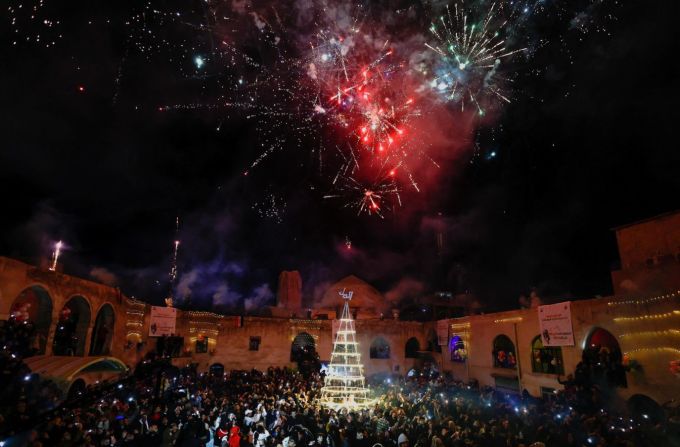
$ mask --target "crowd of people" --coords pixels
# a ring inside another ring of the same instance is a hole
[[[32,373],[29,367],[24,363],[24,359],[40,352],[40,347],[37,342],[39,335],[34,324],[30,321],[11,318],[7,320],[0,320],[0,384],[0,435],[8,425],[31,421],[34,415],[47,411],[55,407],[63,397],[57,385],[52,380],[40,380],[37,374]]]
[[[626,376],[625,372],[624,357],[620,349],[616,348],[613,349],[595,344],[584,349],[582,356],[582,361],[578,364],[574,374],[577,381],[592,381],[599,384],[604,387],[626,387]]]
[[[317,401],[324,377],[316,372],[301,373],[290,369],[270,368],[266,371],[232,371],[218,374],[198,373],[194,366],[180,370],[170,367],[167,360],[149,357],[138,366],[134,375],[117,384],[91,392],[48,414],[30,430],[25,431],[24,445],[32,447],[52,446],[63,447],[79,446],[278,447],[388,447],[549,446],[621,446],[670,445],[673,441],[662,422],[644,415],[635,417],[618,413],[603,402],[601,397],[589,383],[568,383],[565,389],[548,398],[534,398],[526,393],[515,395],[456,381],[450,377],[422,372],[406,378],[391,377],[372,384],[376,397],[375,404],[368,409],[336,412],[320,406]]]

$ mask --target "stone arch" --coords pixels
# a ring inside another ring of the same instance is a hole
[[[82,295],[74,295],[65,303],[59,315],[59,320],[55,334],[53,344],[53,355],[68,355],[83,356],[85,351],[86,340],[91,317],[91,308],[89,302]]]
[[[113,307],[110,303],[105,303],[98,310],[91,336],[91,339],[89,355],[93,356],[104,355],[109,355],[111,350],[111,344],[113,339],[115,324],[115,313]]]
[[[661,422],[664,418],[664,410],[655,400],[648,396],[643,394],[634,394],[627,400],[627,404],[630,414],[637,419],[646,420],[650,420],[655,424]]]
[[[225,368],[223,364],[221,363],[216,362],[216,363],[211,364],[209,368],[209,374],[215,376],[223,376],[225,372]]]
[[[405,347],[405,358],[417,358],[420,350],[420,343],[416,337],[412,337],[407,340]]]
[[[606,347],[609,349],[616,349],[620,351],[620,346],[616,337],[607,330],[603,328],[595,326],[591,329],[588,334],[585,341],[584,346],[584,350],[588,348],[602,347]]]
[[[17,323],[30,325],[34,324],[34,338],[29,339],[26,355],[39,354],[45,354],[52,319],[53,301],[49,293],[46,288],[40,285],[34,285],[26,288],[16,297],[10,309],[10,318]]]
[[[66,400],[69,401],[76,400],[85,393],[86,387],[86,382],[82,378],[78,378],[71,383],[68,389]]]
[[[515,345],[509,337],[503,334],[499,334],[494,338],[492,350],[494,368],[503,368],[514,369],[516,366],[516,352]]]
[[[372,341],[370,346],[369,355],[371,359],[390,359],[390,345],[383,337],[379,336]]]
[[[605,383],[611,386],[620,387],[627,387],[627,381],[624,367],[623,366],[623,355],[618,341],[614,335],[606,329],[599,327],[593,327],[585,340],[582,356],[584,367],[588,369],[592,377],[596,382]]]
[[[306,332],[301,332],[296,335],[292,342],[291,347],[291,361],[298,362],[308,356],[316,352],[316,345],[313,336]]]

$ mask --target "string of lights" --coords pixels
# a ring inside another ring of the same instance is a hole
[[[224,316],[216,313],[204,311],[185,311],[186,315],[187,314],[191,317],[208,317],[218,319],[222,319],[226,317]]]
[[[612,301],[608,302],[608,306],[629,305],[641,305],[653,303],[678,297],[680,297],[680,290],[665,294],[647,298],[637,299],[632,299]]]
[[[629,355],[636,353],[667,353],[676,355],[680,355],[680,349],[672,347],[646,347],[644,348],[638,348],[626,351],[624,354]]]
[[[518,323],[522,321],[523,321],[523,317],[509,317],[507,318],[503,318],[494,320],[494,323]]]
[[[673,317],[680,316],[680,310],[675,310],[663,313],[642,315],[633,317],[618,317],[613,319],[614,322],[619,323],[648,320],[654,320],[665,319]]]
[[[642,337],[649,337],[672,336],[680,336],[680,330],[674,329],[667,329],[669,330],[645,331],[629,333],[625,333],[618,336],[621,338]]]

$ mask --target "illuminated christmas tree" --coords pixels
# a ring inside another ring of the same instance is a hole
[[[349,302],[353,295],[352,291],[347,292],[343,289],[339,294],[345,301],[331,356],[331,360],[329,366],[321,396],[321,404],[335,410],[366,408],[374,402],[369,396],[369,390],[365,385],[365,380],[358,343],[356,341],[356,332],[349,308]]]

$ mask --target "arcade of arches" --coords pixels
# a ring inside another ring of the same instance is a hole
[[[60,356],[85,356],[88,337],[90,337],[88,355],[94,356],[101,355],[108,355],[111,351],[114,335],[115,312],[113,306],[108,303],[103,304],[97,313],[93,327],[92,322],[90,302],[81,295],[74,295],[63,305],[57,315],[53,315],[54,309],[53,299],[43,286],[35,285],[22,290],[13,302],[10,308],[9,315],[10,319],[29,328],[29,339],[27,343],[32,355],[49,354]],[[53,343],[47,345],[51,336]]]

